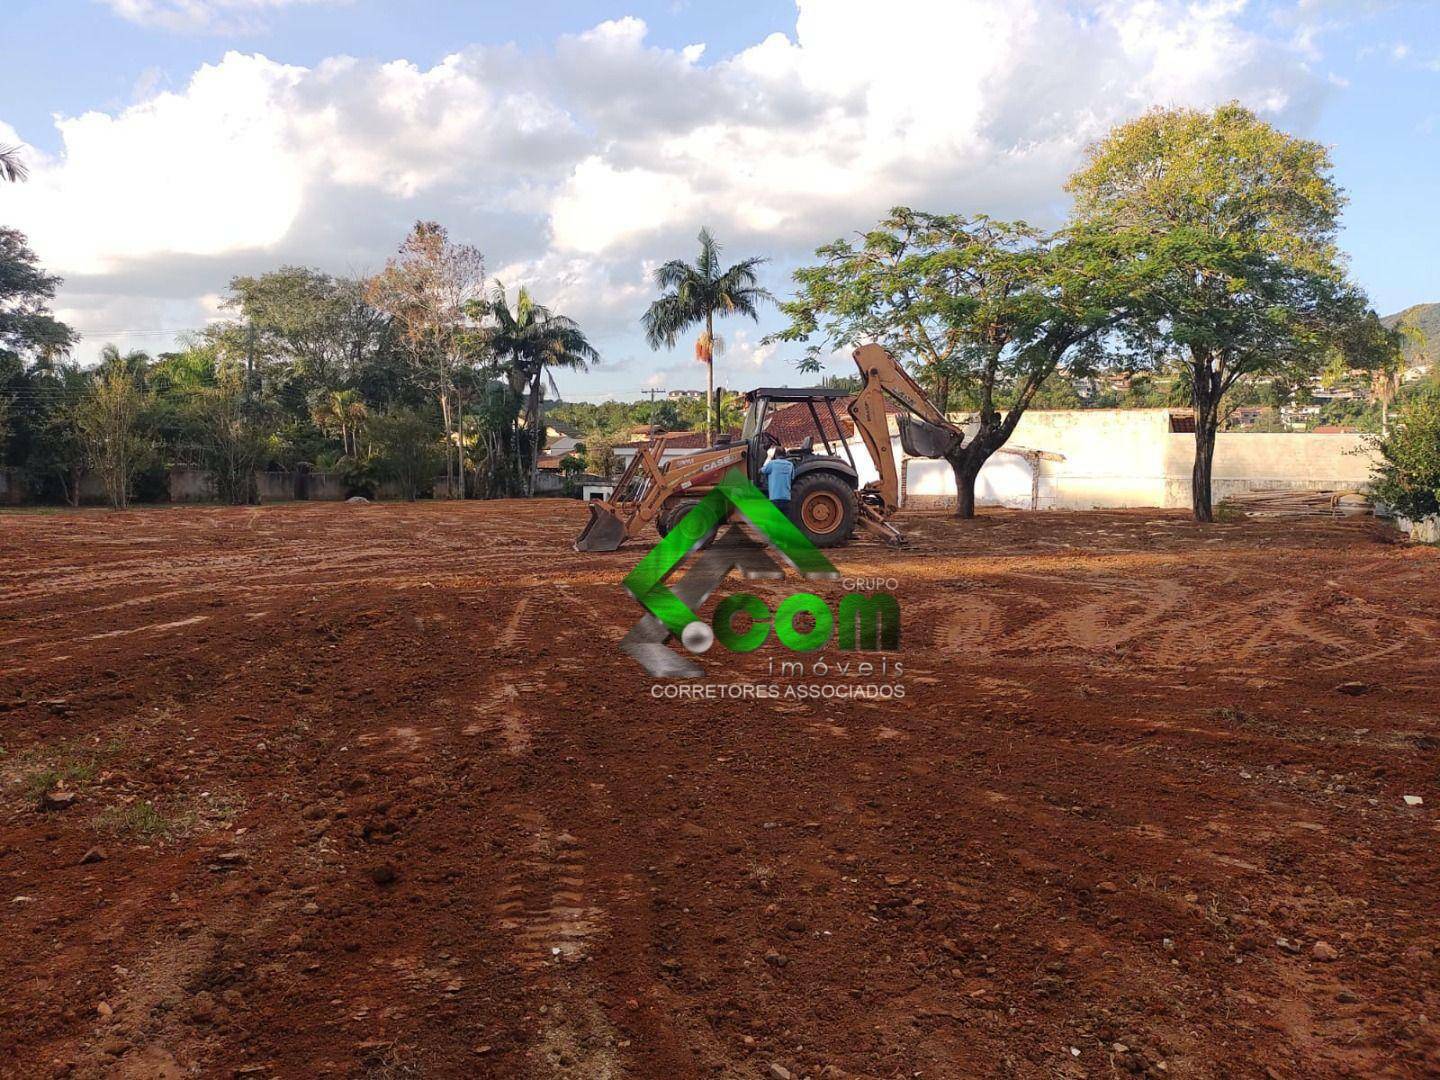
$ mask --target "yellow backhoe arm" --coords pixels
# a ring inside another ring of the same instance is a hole
[[[852,353],[863,379],[863,388],[849,408],[849,412],[876,466],[880,479],[874,487],[879,493],[886,515],[899,508],[899,478],[890,441],[885,405],[887,395],[916,418],[902,417],[902,440],[907,450],[928,457],[943,457],[948,449],[963,442],[963,431],[948,420],[894,357],[880,345],[867,343]]]

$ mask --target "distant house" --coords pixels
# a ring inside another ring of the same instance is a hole
[[[561,455],[572,452],[575,448],[583,445],[583,441],[572,435],[561,435],[547,441],[543,453]]]
[[[1229,427],[1233,430],[1242,430],[1255,427],[1269,410],[1259,406],[1242,406],[1233,410],[1229,418]]]
[[[764,429],[786,447],[793,449],[799,447],[807,437],[814,440],[817,451],[823,451],[823,444],[827,439],[833,443],[847,441],[854,435],[854,426],[847,410],[854,397],[836,398],[833,403],[817,404],[813,412],[807,403],[799,402],[782,405],[770,412]],[[887,402],[887,412],[893,412],[894,408]],[[832,414],[828,404],[834,405]]]
[[[705,394],[704,390],[669,390],[666,395],[668,400],[704,399]]]
[[[566,457],[576,453],[577,449],[583,446],[583,441],[574,430],[553,421],[546,421],[546,442],[542,451],[537,460],[537,468],[543,471],[559,472],[561,468],[560,462]]]
[[[662,463],[704,449],[706,445],[706,436],[704,431],[687,431],[670,434],[666,439],[661,459]],[[665,433],[644,426],[645,436],[634,439],[629,443],[614,447],[614,454],[621,468],[627,467],[636,453],[653,439]],[[740,433],[734,429],[718,433],[717,440],[728,438],[738,438]]]
[[[1319,405],[1290,405],[1282,406],[1280,413],[1282,422],[1292,431],[1304,431],[1308,428],[1309,424],[1320,416],[1321,410]]]
[[[558,454],[562,455],[571,451],[584,440],[579,437],[579,432],[568,426],[547,418],[546,423],[546,438],[544,446],[544,454]]]

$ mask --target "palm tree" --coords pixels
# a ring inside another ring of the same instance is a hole
[[[720,247],[706,227],[698,235],[700,246],[699,257],[693,266],[680,260],[670,260],[655,271],[655,282],[663,295],[650,305],[642,320],[647,340],[652,349],[673,348],[680,335],[690,327],[703,323],[703,330],[696,341],[696,357],[707,365],[706,421],[708,445],[713,445],[715,433],[713,359],[717,344],[713,323],[716,315],[741,314],[758,321],[758,304],[773,298],[769,292],[758,284],[757,268],[767,260],[757,257],[748,258],[722,271],[720,264]]]
[[[128,376],[140,386],[144,383],[152,362],[150,355],[142,350],[133,350],[122,354],[116,345],[109,343],[102,348],[99,361],[98,368],[102,373],[121,372]]]
[[[28,169],[19,156],[20,145],[0,146],[0,179],[13,183],[25,180],[28,175]]]
[[[503,375],[518,406],[527,437],[523,441],[525,494],[533,493],[539,454],[543,448],[544,436],[541,408],[546,371],[552,368],[583,369],[598,358],[598,353],[574,321],[535,302],[524,287],[519,290],[514,310],[510,309],[504,285],[497,281],[482,309],[490,322],[482,336],[493,357],[505,363]]]
[[[323,394],[315,404],[312,411],[316,423],[325,431],[338,431],[342,440],[342,452],[348,456],[359,457],[359,437],[368,415],[368,411],[358,392],[354,390],[332,390]]]
[[[352,443],[351,450],[354,457],[359,458],[361,453],[361,435],[366,433],[367,453],[370,440],[367,431],[369,420],[368,407],[357,390],[344,391],[349,397],[346,411]]]

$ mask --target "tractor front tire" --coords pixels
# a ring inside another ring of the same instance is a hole
[[[669,534],[683,517],[701,501],[698,497],[672,497],[663,503],[655,522],[657,532],[662,538]]]
[[[791,494],[791,513],[796,524],[812,543],[821,548],[836,546],[847,542],[853,534],[858,512],[854,488],[843,478],[831,472],[822,471],[805,474],[794,481]]]

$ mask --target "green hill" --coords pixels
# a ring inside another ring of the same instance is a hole
[[[1411,366],[1422,363],[1432,363],[1440,353],[1440,303],[1424,303],[1414,305],[1402,311],[1382,317],[1381,323],[1388,328],[1412,328],[1419,331],[1420,337],[1407,336],[1403,347],[1407,365]]]

